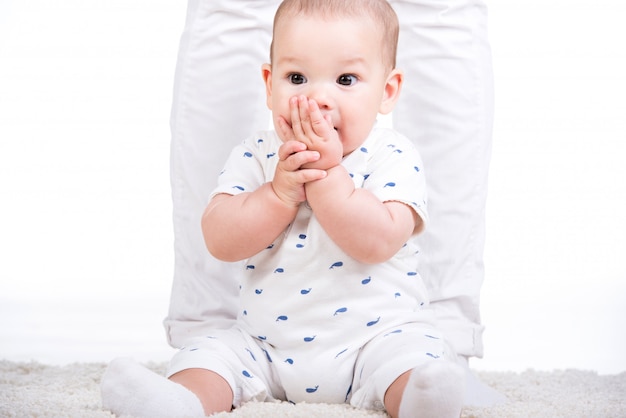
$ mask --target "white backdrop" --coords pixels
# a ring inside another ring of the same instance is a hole
[[[167,360],[173,352],[166,344],[160,320],[166,315],[173,266],[173,255],[169,177],[169,113],[177,46],[184,22],[184,0],[0,0],[0,359],[66,363],[76,361],[106,361],[123,354],[143,360]],[[626,371],[626,53],[625,7],[620,0],[490,0],[490,31],[496,76],[496,112],[488,210],[487,275],[483,291],[483,321],[487,327],[485,359],[472,362],[476,369],[507,370],[577,368],[616,373]]]

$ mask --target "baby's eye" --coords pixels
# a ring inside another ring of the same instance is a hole
[[[357,76],[356,76],[352,74],[343,74],[338,77],[338,78],[336,82],[341,85],[344,86],[350,86],[355,84],[358,80]]]
[[[295,73],[293,73],[288,75],[288,80],[293,84],[300,85],[298,84],[303,84],[306,82],[306,78],[301,74]]]

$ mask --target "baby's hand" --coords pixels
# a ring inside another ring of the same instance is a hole
[[[302,168],[304,165],[313,163],[319,160],[320,156],[319,152],[315,151],[307,150],[306,145],[301,142],[293,140],[288,140],[281,145],[278,152],[279,161],[277,165],[274,177],[272,181],[272,186],[275,194],[286,204],[292,206],[296,206],[306,200],[304,184],[308,182],[318,180],[326,176],[326,171],[317,169],[308,169]]]
[[[304,96],[290,98],[289,102],[291,114],[291,126],[289,126],[285,120],[281,118],[279,126],[282,131],[284,137],[304,143],[309,150],[318,151],[320,155],[319,160],[304,164],[302,168],[312,168],[326,170],[339,165],[343,157],[343,146],[333,125],[330,116],[324,117],[321,112],[318,105],[315,101]]]

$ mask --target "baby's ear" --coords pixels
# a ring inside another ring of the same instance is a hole
[[[384,92],[382,100],[379,111],[380,114],[386,114],[390,113],[393,109],[399,97],[403,81],[404,74],[399,69],[395,69],[390,72],[387,78],[384,89]]]
[[[262,64],[262,76],[266,89],[266,102],[268,109],[272,110],[271,98],[272,96],[272,71],[271,64]]]

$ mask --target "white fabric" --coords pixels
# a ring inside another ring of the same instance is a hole
[[[171,147],[171,175],[175,245],[175,267],[169,314],[164,323],[169,343],[180,348],[189,337],[204,334],[207,329],[230,327],[235,316],[238,285],[234,279],[233,265],[220,262],[211,257],[205,247],[200,227],[200,219],[218,175],[229,153],[235,145],[255,131],[267,127],[270,115],[266,108],[260,65],[269,60],[269,45],[271,41],[271,27],[276,1],[253,0],[249,1],[215,0],[199,1],[189,0],[186,26],[181,40],[176,73],[171,121],[172,138]]]
[[[394,126],[417,143],[426,167],[431,221],[421,241],[423,259],[420,268],[439,322],[437,327],[444,330],[446,338],[461,356],[482,356],[482,328],[479,312],[479,294],[483,278],[484,210],[491,136],[492,92],[491,64],[486,34],[486,9],[482,1],[466,0],[443,1],[419,0],[415,1],[391,1],[400,18],[401,34],[398,60],[406,75],[404,88],[394,116]],[[206,252],[199,225],[201,216],[229,150],[252,132],[266,127],[269,119],[260,74],[260,64],[269,60],[271,24],[277,1],[189,0],[186,26],[181,41],[177,67],[171,125],[172,131],[171,175],[174,210],[175,270],[169,314],[164,323],[170,345],[180,348],[189,337],[204,334],[208,329],[229,327],[236,315],[237,281],[235,271],[238,265],[218,262]]]
[[[394,110],[394,127],[415,141],[424,161],[428,187],[430,225],[419,238],[422,251],[419,270],[427,286],[438,320],[438,328],[444,330],[447,339],[459,355],[482,357],[483,349],[479,307],[480,291],[484,277],[483,254],[485,235],[485,209],[488,169],[491,151],[491,137],[493,106],[493,80],[490,51],[487,38],[487,9],[481,0],[409,0],[391,2],[400,19],[401,32],[397,64],[407,72],[399,103]]]

